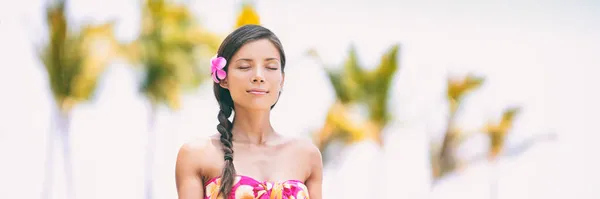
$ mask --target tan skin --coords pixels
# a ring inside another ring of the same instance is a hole
[[[302,180],[307,187],[310,199],[322,199],[322,160],[320,151],[309,140],[292,139],[278,134],[273,128],[270,122],[270,106],[276,102],[284,82],[285,76],[281,69],[278,49],[268,40],[262,39],[247,43],[238,50],[231,59],[226,79],[220,82],[221,87],[229,89],[235,105],[235,111],[234,124],[232,130],[233,138],[234,164],[238,175],[248,176],[260,181],[282,182],[288,180]],[[179,199],[204,199],[204,187],[207,181],[221,175],[224,162],[224,156],[219,139],[220,135],[218,133],[208,138],[192,141],[185,144],[179,150],[176,163],[176,183]],[[266,91],[266,93],[256,93],[248,92],[254,89]]]

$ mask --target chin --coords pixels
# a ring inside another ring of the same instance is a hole
[[[254,104],[256,105],[252,105],[248,106],[248,109],[253,110],[271,110],[271,108],[272,104],[268,105],[270,104]]]
[[[239,104],[237,105],[245,109],[252,110],[271,110],[271,106],[275,103],[274,102],[270,102],[250,101],[250,102]]]

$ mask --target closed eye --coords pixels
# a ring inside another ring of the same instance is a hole
[[[279,69],[279,65],[275,63],[270,63],[264,66],[266,67],[266,68],[270,70],[277,70]]]

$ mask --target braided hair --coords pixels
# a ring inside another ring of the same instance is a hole
[[[219,122],[217,129],[220,134],[220,140],[224,156],[225,163],[221,175],[221,182],[219,194],[226,197],[227,199],[230,194],[236,175],[236,171],[233,162],[234,155],[232,139],[233,136],[231,131],[234,124],[229,119],[234,110],[234,104],[229,90],[221,87],[219,83],[214,83],[213,88],[214,94],[219,105],[220,109],[217,117]],[[245,43],[262,39],[269,39],[278,50],[280,54],[281,68],[283,73],[285,65],[285,55],[281,43],[275,34],[268,29],[258,25],[246,25],[237,29],[228,35],[221,44],[216,55],[222,57],[229,61],[223,70],[228,71],[230,60],[233,56]],[[270,107],[275,107],[275,104]]]

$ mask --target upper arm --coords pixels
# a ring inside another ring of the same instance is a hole
[[[187,143],[180,148],[177,156],[175,172],[176,186],[179,199],[195,199],[204,198],[204,194],[203,185],[202,179],[200,175],[199,150],[197,146],[193,146],[193,144]]]
[[[322,189],[323,173],[323,169],[322,156],[320,151],[317,147],[310,143],[310,147],[308,147],[309,160],[310,164],[310,174],[308,178],[305,183],[308,189],[310,199],[322,199]]]

